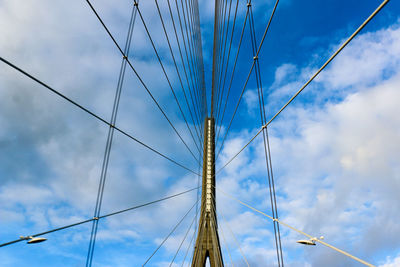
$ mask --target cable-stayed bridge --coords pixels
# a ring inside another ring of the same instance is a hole
[[[170,264],[172,265],[178,253],[183,249],[184,240],[190,240],[181,263],[189,263],[193,266],[204,266],[208,260],[212,266],[233,265],[230,249],[224,245],[225,237],[219,226],[220,217],[216,205],[216,193],[242,205],[252,211],[265,217],[267,223],[272,225],[277,266],[284,266],[284,257],[281,232],[282,228],[287,228],[304,236],[309,243],[323,245],[368,266],[373,265],[325,241],[280,220],[278,214],[278,207],[268,132],[268,127],[357,35],[384,7],[390,1],[384,0],[345,41],[331,55],[309,78],[287,102],[272,116],[267,116],[265,101],[265,90],[263,86],[260,54],[279,7],[279,0],[275,1],[267,20],[259,21],[254,17],[253,2],[215,0],[212,60],[210,81],[207,81],[207,71],[204,65],[202,36],[200,22],[199,4],[197,0],[179,0],[153,1],[161,27],[158,31],[160,36],[152,35],[151,22],[142,10],[142,1],[134,0],[132,3],[129,23],[124,42],[119,42],[92,2],[87,0],[87,6],[112,43],[121,58],[118,80],[113,99],[111,120],[98,114],[49,83],[42,77],[34,75],[22,65],[15,64],[11,59],[0,57],[1,61],[15,71],[43,87],[67,103],[104,125],[108,128],[100,176],[96,193],[93,216],[84,220],[38,233],[34,233],[0,244],[2,248],[19,242],[38,243],[51,238],[51,234],[85,224],[91,224],[91,229],[85,266],[92,266],[96,253],[96,241],[99,227],[103,219],[115,216],[162,202],[190,193],[196,193],[196,200],[177,222],[171,230],[142,264],[149,265],[153,257],[178,228],[191,214],[193,218]],[[109,213],[103,213],[102,208],[114,138],[116,133],[120,134],[173,165],[177,166],[195,178],[194,186],[183,191]],[[123,87],[128,75],[135,77],[153,105],[184,148],[188,157],[195,162],[194,167],[160,150],[152,144],[145,142],[118,125],[118,115]],[[262,140],[267,174],[268,191],[265,196],[270,205],[271,211],[262,211],[225,192],[223,188],[218,188],[218,174],[231,163],[259,136]],[[255,79],[259,109],[259,130],[248,141],[220,166],[216,164],[225,145],[250,79]],[[130,56],[135,48],[132,44],[138,24],[142,25],[144,36],[149,42],[151,50],[161,71],[155,78],[165,80],[173,101],[170,105],[176,106],[183,127],[179,127],[167,110],[156,97],[153,90],[137,69],[136,63]],[[239,54],[245,43],[249,47],[252,61],[251,66],[245,74],[238,74]],[[246,75],[245,83],[240,85],[241,90],[237,99],[232,100],[231,93],[235,75]],[[246,265],[251,266],[238,241],[237,244]],[[261,37],[256,35],[256,25],[263,25],[264,29]],[[244,18],[240,24],[237,18],[239,8],[245,13]],[[165,41],[167,49],[162,51],[158,46],[159,39]],[[226,117],[228,108],[232,111],[231,117]],[[166,63],[165,53],[171,59]],[[192,237],[187,233],[194,228]],[[246,31],[250,38],[246,38]]]

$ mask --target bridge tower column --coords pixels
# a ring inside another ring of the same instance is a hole
[[[217,222],[215,193],[215,121],[213,117],[208,117],[205,119],[204,132],[204,144],[202,182],[202,186],[201,207],[197,237],[192,262],[192,267],[204,267],[208,257],[209,259],[211,267],[224,267],[223,262],[219,239],[217,228],[218,228]]]

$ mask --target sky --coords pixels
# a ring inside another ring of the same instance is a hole
[[[377,266],[388,267],[400,265],[400,213],[396,204],[400,202],[400,162],[400,109],[397,102],[400,98],[400,3],[392,0],[297,98],[268,127],[279,215],[281,220],[315,237],[324,236],[325,241]],[[0,67],[0,238],[1,243],[91,218],[94,211],[108,127],[58,96],[1,62]],[[0,56],[26,71],[105,119],[110,120],[122,57],[85,1],[3,0],[0,5]],[[259,55],[267,118],[271,118],[378,6],[380,1],[301,1],[281,0]],[[101,214],[117,211],[197,187],[197,176],[175,165],[116,131],[113,140]],[[92,266],[141,266],[181,218],[196,203],[196,190],[181,196],[126,213],[100,220]],[[246,266],[237,242],[251,266],[277,266],[272,225],[271,221],[217,192],[217,209],[222,250],[226,266]],[[198,173],[198,165],[161,113],[131,70],[126,68],[116,126]],[[22,242],[0,248],[1,266],[81,266],[85,264],[90,235],[90,223],[43,236],[47,241],[33,246]],[[263,142],[259,137],[216,177],[217,188],[271,215]],[[141,20],[137,17],[128,58],[192,151],[196,148],[168,85]],[[217,171],[250,140],[261,127],[256,82],[252,74],[216,165]],[[280,226],[285,266],[363,266],[323,245],[305,246],[295,243],[304,236]],[[154,1],[140,1],[139,7],[179,100],[184,101],[179,82]],[[158,252],[152,257],[147,266],[168,266],[189,228],[189,232],[172,266],[181,266],[187,250],[186,265],[192,254],[193,227],[188,228],[196,217],[193,209]],[[93,4],[120,46],[124,45],[132,9],[132,0],[92,0]],[[249,30],[246,25],[221,133],[225,132],[253,61]],[[212,60],[214,9],[214,1],[199,1],[201,31],[207,96],[210,96]],[[257,44],[263,34],[274,4],[272,0],[252,1]],[[239,1],[237,23],[228,70],[231,74],[246,11],[246,1]],[[159,1],[169,35],[173,34],[166,1]],[[177,42],[171,41],[174,53],[178,53]]]

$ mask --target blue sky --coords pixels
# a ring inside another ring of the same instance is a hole
[[[396,266],[400,264],[400,214],[396,206],[399,201],[400,176],[398,170],[400,124],[398,107],[400,74],[400,4],[392,0],[328,67],[269,127],[280,218],[284,221],[314,236],[324,235],[326,241],[378,266]],[[0,240],[4,242],[89,218],[93,213],[107,133],[107,127],[14,70],[2,63],[0,67],[0,214]],[[7,1],[0,2],[0,55],[106,119],[110,119],[121,57],[85,1]],[[280,2],[266,40],[259,55],[268,117],[272,116],[330,56],[335,50],[379,5],[380,1],[289,1]],[[116,211],[197,186],[196,176],[173,165],[116,132],[114,140],[101,213]],[[140,266],[196,200],[195,192],[177,198],[100,221],[93,266]],[[118,127],[191,168],[197,169],[196,164],[131,71],[127,70],[117,122]],[[231,266],[226,247],[230,248],[235,266],[245,266],[228,225],[236,235],[251,266],[272,266],[276,263],[271,222],[217,193],[220,228],[226,239],[222,244],[226,264]],[[49,241],[29,246],[22,242],[0,249],[3,266],[82,266],[85,262],[90,232],[89,223],[45,236]],[[258,138],[217,177],[217,187],[270,214],[262,139]],[[147,85],[191,148],[195,148],[159,66],[141,22],[137,19],[129,58]],[[217,165],[217,170],[260,129],[256,84],[253,76],[248,85]],[[282,227],[285,266],[359,266],[357,263],[323,246],[305,247],[294,242],[302,237]],[[132,5],[131,1],[112,1],[97,0],[92,2],[120,45],[124,43]],[[140,6],[174,87],[180,87],[153,1],[141,1]],[[252,61],[249,33],[247,27],[223,127],[225,131]],[[210,89],[213,23],[213,1],[199,1],[207,91]],[[169,264],[194,216],[193,211],[150,262],[148,266],[165,266]],[[274,3],[268,1],[253,1],[257,41],[261,38]],[[243,23],[246,4],[240,2],[236,38]],[[179,267],[190,242],[188,237],[175,262]],[[166,2],[159,1],[166,17]],[[235,37],[232,50],[236,51],[238,41]],[[171,32],[171,23],[168,19],[166,28]]]

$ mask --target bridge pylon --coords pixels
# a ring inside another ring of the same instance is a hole
[[[218,228],[216,212],[215,187],[215,121],[213,117],[208,117],[205,119],[204,132],[204,143],[202,185],[201,208],[196,242],[192,262],[192,267],[204,267],[208,257],[211,267],[223,267],[223,261],[219,239],[218,232]]]

